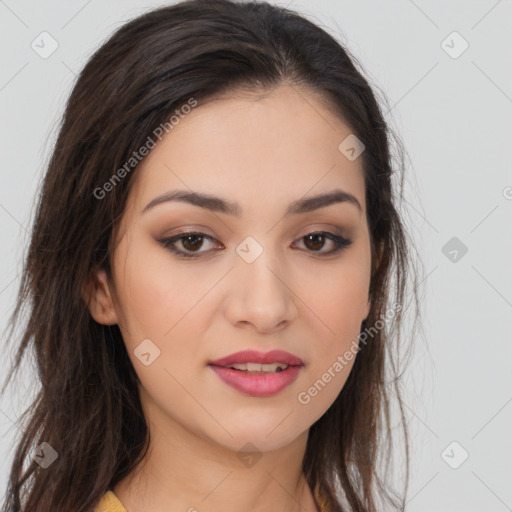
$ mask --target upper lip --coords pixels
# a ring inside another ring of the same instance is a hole
[[[265,353],[254,350],[246,350],[244,351],[240,351],[219,359],[210,362],[209,365],[222,366],[226,366],[234,364],[253,363],[266,364],[279,363],[286,364],[290,366],[302,366],[303,362],[299,357],[285,351],[279,350],[273,350]]]

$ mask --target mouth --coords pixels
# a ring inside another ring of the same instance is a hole
[[[282,351],[275,350],[267,353],[262,353],[255,351],[244,351],[210,362],[208,365],[222,381],[243,394],[262,397],[269,396],[276,394],[291,384],[298,376],[304,364],[300,358],[292,354]]]
[[[279,373],[289,368],[290,365],[283,363],[278,363],[262,364],[250,362],[248,363],[241,363],[223,366],[219,366],[221,368],[227,368],[250,374],[266,374]],[[212,365],[217,366],[219,365]]]

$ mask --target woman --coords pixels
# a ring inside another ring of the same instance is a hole
[[[158,511],[169,510],[372,511],[403,507],[404,502],[379,473],[382,461],[391,459],[389,383],[399,400],[398,370],[390,350],[401,325],[410,249],[395,197],[388,128],[369,84],[355,67],[346,50],[322,29],[295,13],[266,3],[192,0],[147,13],[121,27],[89,60],[74,86],[44,181],[12,326],[27,300],[32,304],[15,365],[16,369],[28,345],[34,345],[42,388],[15,454],[3,509],[34,511]],[[399,401],[407,450],[407,430]]]

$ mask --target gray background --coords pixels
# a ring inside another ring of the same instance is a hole
[[[336,36],[362,64],[366,77],[383,91],[389,103],[385,115],[404,142],[410,158],[407,169],[407,221],[419,248],[424,267],[421,287],[425,337],[416,339],[414,357],[407,372],[406,411],[411,424],[412,474],[407,510],[412,511],[512,511],[512,442],[509,429],[512,422],[511,334],[512,302],[512,227],[511,117],[512,109],[512,1],[333,1],[276,1],[302,12]],[[89,56],[117,27],[140,13],[164,3],[135,1],[56,1],[0,0],[0,102],[1,116],[0,233],[0,329],[12,308],[33,211],[34,197],[51,150],[65,102],[74,81]],[[15,437],[20,433],[16,422],[36,384],[29,358],[25,360],[26,372],[0,403],[0,476],[3,492]],[[43,30],[49,32],[59,45],[54,53],[44,60],[30,46]],[[12,353],[2,350],[2,376],[12,361]],[[452,33],[456,31],[470,46],[460,55],[464,42]],[[443,246],[455,236],[457,246]],[[460,243],[468,249],[461,257]],[[469,456],[461,465],[465,451]]]

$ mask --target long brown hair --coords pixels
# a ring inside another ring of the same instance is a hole
[[[3,510],[29,512],[82,512],[92,510],[103,494],[133,470],[146,454],[149,444],[149,433],[139,400],[137,375],[128,356],[118,325],[103,326],[93,320],[81,292],[95,269],[103,268],[111,278],[112,235],[123,213],[136,165],[130,169],[98,200],[98,191],[155,133],[155,127],[168,126],[169,117],[192,98],[200,103],[215,95],[239,89],[265,91],[283,84],[306,87],[321,95],[366,146],[361,156],[365,176],[367,215],[372,247],[371,310],[360,331],[374,330],[357,356],[346,384],[328,411],[311,426],[302,467],[320,510],[376,512],[379,499],[403,511],[404,500],[379,473],[380,462],[392,460],[391,397],[397,396],[405,447],[405,495],[409,474],[408,434],[400,391],[399,353],[404,307],[389,320],[390,299],[405,306],[410,275],[417,282],[410,250],[412,246],[398,210],[403,191],[403,147],[386,122],[373,90],[356,66],[356,60],[334,37],[298,13],[263,2],[241,2],[226,0],[190,0],[148,12],[123,25],[92,55],[77,79],[66,106],[63,119],[41,189],[15,308],[10,321],[10,340],[24,308],[29,309],[14,363],[2,388],[3,393],[29,345],[34,351],[40,389],[35,400],[24,412],[22,434],[14,454]],[[31,457],[35,448],[59,455],[47,469]],[[413,304],[419,304],[415,285],[412,290]],[[391,154],[391,136],[398,153]],[[372,327],[387,317],[384,327]]]

